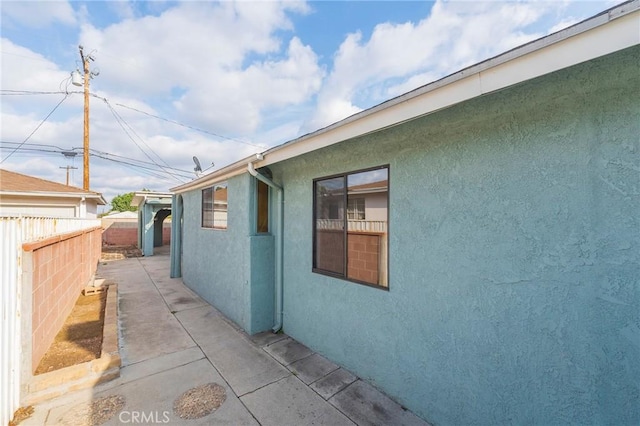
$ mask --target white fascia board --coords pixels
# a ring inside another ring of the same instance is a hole
[[[346,119],[327,128],[264,152],[264,161],[255,162],[255,166],[259,167],[285,160],[356,137],[379,131],[483,95],[498,91],[540,76],[640,44],[640,13],[636,7],[635,11],[609,22],[609,14],[600,15],[583,23],[588,28],[579,33],[574,27],[524,46],[428,85]]]
[[[324,128],[265,151],[262,160],[257,160],[255,156],[250,156],[191,182],[171,189],[178,193],[202,188],[246,172],[248,163],[252,162],[256,168],[269,165],[357,137],[362,136],[424,116],[483,95],[498,91],[529,80],[636,45],[640,44],[640,0],[634,0],[611,9],[566,29],[529,43],[448,76],[349,117]]]
[[[135,192],[130,205],[134,207],[138,207],[144,202],[152,202],[155,204],[161,203],[164,204],[171,203],[172,199],[173,193],[169,192],[160,192],[142,191],[140,192]]]
[[[247,172],[247,167],[248,163],[256,161],[256,155],[252,155],[213,172],[187,183],[170,189],[174,193],[178,194],[199,189],[202,189],[227,180],[230,178]]]
[[[5,202],[3,201],[0,205],[0,207],[6,206],[7,207],[23,206],[28,207],[77,207],[79,204],[79,202],[73,203],[69,202],[65,203],[66,202],[47,203],[39,202],[36,200],[26,200],[22,201],[13,201]]]
[[[480,73],[483,94],[488,93],[575,65],[640,44],[640,11],[622,16],[607,26],[595,26],[587,31],[551,44],[542,49],[537,50],[504,63],[485,70]]]
[[[76,193],[78,192],[69,193],[59,192],[33,192],[11,191],[0,191],[0,196],[7,196],[32,197],[40,197],[63,198],[70,198],[82,200],[83,199],[96,199],[100,202],[106,203],[102,195],[98,194]]]

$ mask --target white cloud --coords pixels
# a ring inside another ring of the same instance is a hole
[[[267,108],[272,109],[305,102],[318,91],[321,85],[323,72],[317,63],[317,57],[311,48],[303,45],[297,38],[292,38],[285,58],[273,61],[255,62],[245,69],[237,69],[224,72],[214,71],[207,80],[202,80],[199,87],[192,87],[176,104],[177,110],[197,121],[226,133],[251,134],[261,125],[262,111]]]
[[[413,89],[428,82],[425,78],[436,79],[544,35],[528,28],[546,14],[563,6],[548,2],[450,2],[436,1],[429,16],[419,21],[396,24],[382,23],[376,26],[368,40],[364,40],[360,32],[348,34],[334,57],[334,66],[319,95],[316,113],[306,126],[308,130],[320,128],[388,98]],[[378,94],[373,97],[365,97],[365,104],[359,104],[355,98],[363,93]],[[390,78],[406,80],[388,87]]]
[[[3,55],[2,62],[2,72],[0,76],[0,81],[1,87],[5,90],[55,91],[60,89],[61,83],[65,82],[70,76],[69,72],[59,70],[58,66],[40,54],[18,45],[5,38],[0,38],[0,49]]]
[[[77,21],[75,15],[74,10],[68,2],[60,0],[61,1],[3,1],[1,6],[3,22],[6,26],[5,18],[18,24],[24,25],[31,28],[41,28],[56,23],[67,25],[75,25]]]
[[[83,24],[80,42],[89,49],[95,49],[96,65],[101,69],[101,76],[95,80],[95,85],[110,91],[134,91],[148,97],[164,97],[165,102],[173,100],[181,118],[188,117],[192,124],[212,128],[221,133],[250,134],[261,124],[261,111],[265,106],[276,107],[303,102],[320,88],[322,73],[313,50],[293,37],[284,51],[281,40],[273,34],[277,31],[292,29],[292,25],[287,16],[287,12],[306,13],[307,8],[304,3],[246,2],[213,4],[205,2],[189,2],[165,11],[159,15],[126,20],[101,30],[88,24]],[[177,90],[180,94],[179,98],[174,97]]]
[[[217,169],[260,150],[256,147],[205,134],[124,108],[121,104],[247,142],[272,145],[296,138],[301,132],[315,130],[463,68],[590,15],[602,5],[570,2],[436,2],[430,14],[405,23],[379,23],[366,38],[368,28],[346,35],[327,70],[319,65],[318,53],[301,30],[298,36],[290,17],[311,11],[305,2],[268,2],[110,3],[107,7],[122,20],[105,27],[94,22],[87,4],[73,3],[75,14],[67,2],[46,3],[47,15],[39,11],[30,17],[20,2],[3,2],[3,24],[44,25],[63,24],[62,32],[78,24],[78,39],[64,42],[71,46],[57,64],[53,62],[49,44],[36,52],[4,37],[1,42],[2,58],[1,84],[3,89],[53,91],[64,87],[77,59],[76,45],[80,43],[97,58],[91,66],[102,73],[91,82],[91,92],[108,99],[118,116],[118,120],[103,101],[91,97],[91,149],[121,156],[111,158],[117,161],[156,161],[163,164],[155,154],[193,178],[192,155],[199,157],[204,169],[215,161]],[[154,166],[155,174],[93,156],[91,166],[91,188],[103,192],[108,201],[117,194],[146,188],[164,191],[180,183]],[[2,96],[2,140],[22,142],[62,97],[58,95],[44,96]],[[66,149],[82,146],[82,96],[74,93],[42,126],[27,143],[51,144]],[[60,154],[48,154],[38,160],[18,152],[1,166],[57,181],[64,179],[65,171],[58,169],[71,162]],[[81,184],[82,158],[76,157],[77,172],[76,185]]]

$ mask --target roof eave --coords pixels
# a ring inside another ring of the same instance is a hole
[[[62,192],[19,191],[0,191],[0,196],[11,196],[34,197],[66,198],[84,199],[94,199],[98,200],[98,204],[104,205],[107,204],[105,200],[101,194],[94,193]]]

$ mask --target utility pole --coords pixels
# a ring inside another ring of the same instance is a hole
[[[91,54],[85,56],[82,45],[79,45],[79,51],[83,66],[83,84],[79,79],[79,71],[72,72],[72,83],[77,86],[81,86],[84,85],[84,120],[83,143],[83,148],[84,152],[83,159],[83,189],[89,190],[89,109],[89,79],[98,75],[98,71],[90,72],[89,61],[95,61]]]
[[[83,143],[83,189],[88,191],[90,189],[89,178],[89,81],[90,75],[89,62],[90,56],[84,57],[83,46],[79,45],[79,50],[83,65],[84,77],[84,120]]]
[[[69,166],[69,165],[65,167],[58,167],[61,169],[66,169],[66,186],[69,186],[69,170],[73,169],[77,169],[77,167]]]

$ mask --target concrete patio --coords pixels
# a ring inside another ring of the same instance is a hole
[[[92,402],[117,395],[124,403],[105,424],[111,425],[129,423],[146,424],[313,425],[426,425],[423,421],[362,380],[284,334],[264,333],[250,337],[228,320],[218,311],[187,288],[180,279],[169,279],[168,247],[164,247],[151,257],[127,259],[101,263],[98,274],[118,284],[119,299],[120,347],[123,365],[120,378],[94,388],[76,392],[37,405],[33,416],[22,423],[28,425],[78,425],[92,407]],[[222,385],[227,397],[218,409],[203,417],[188,420],[180,418],[174,411],[174,403],[185,391],[211,383]]]

